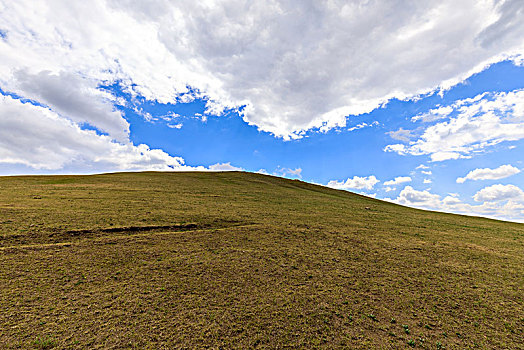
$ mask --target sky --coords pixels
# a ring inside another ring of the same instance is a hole
[[[0,1],[0,175],[41,174],[86,174],[122,171],[221,171],[240,170],[293,178],[419,208],[524,222],[524,4],[523,0],[403,1],[378,0],[344,1],[192,1],[180,0]]]

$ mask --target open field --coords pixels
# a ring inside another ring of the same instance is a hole
[[[477,218],[415,210],[345,192],[291,180],[246,173],[160,173],[148,172],[79,176],[0,177],[0,348],[72,349],[273,348],[325,348],[524,349],[524,225]]]

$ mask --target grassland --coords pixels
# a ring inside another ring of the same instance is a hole
[[[349,193],[300,182],[256,174],[236,173],[159,173],[148,172],[76,176],[0,177],[0,349],[64,349],[323,348],[524,349],[524,225],[411,209]]]

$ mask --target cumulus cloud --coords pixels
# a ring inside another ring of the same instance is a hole
[[[401,177],[396,177],[392,180],[386,181],[384,183],[385,186],[391,186],[403,183],[412,181],[412,178],[408,176],[399,176]]]
[[[518,187],[514,185],[509,184],[509,185],[496,184],[491,186],[486,187],[477,192],[473,197],[475,201],[480,202],[496,202],[510,199],[515,200],[524,201],[524,192]]]
[[[353,178],[349,178],[345,181],[340,181],[332,180],[328,182],[327,186],[332,188],[339,189],[345,189],[343,190],[352,189],[356,189],[363,190],[361,189],[371,190],[379,181],[374,175],[370,175],[372,176],[364,177],[354,176]]]
[[[495,180],[504,178],[520,173],[520,169],[517,168],[509,164],[506,164],[494,169],[486,168],[478,168],[471,171],[464,177],[460,177],[456,179],[456,183],[463,183],[467,180]]]
[[[451,111],[445,116],[448,120],[437,123],[426,128],[420,138],[407,144],[394,144],[386,146],[384,150],[404,155],[430,155],[432,162],[463,158],[469,158],[476,153],[482,152],[487,148],[505,141],[516,141],[524,138],[524,89],[518,89],[513,91],[490,94],[482,94],[472,99],[459,100],[452,105]]]
[[[523,27],[518,16],[524,6],[521,1],[461,1],[447,0],[397,3],[385,0],[369,2],[268,1],[247,3],[239,0],[221,2],[188,0],[147,2],[130,0],[94,0],[90,2],[21,0],[3,3],[0,17],[2,64],[0,68],[0,84],[4,90],[17,91],[25,97],[35,96],[60,113],[98,125],[112,136],[123,138],[127,130],[102,97],[91,90],[100,83],[119,83],[126,92],[164,103],[176,103],[204,97],[208,100],[206,113],[220,115],[225,109],[245,106],[241,113],[245,121],[282,138],[296,138],[304,135],[304,131],[317,128],[323,130],[346,125],[346,115],[367,113],[392,98],[404,99],[457,84],[492,63],[509,58],[519,61],[523,51]],[[78,77],[72,80],[71,93],[80,94],[88,89],[89,93],[71,99],[72,107],[53,92],[48,96],[44,88],[71,74]],[[40,79],[38,86],[31,88],[18,71],[23,71],[31,79]],[[86,98],[94,102],[95,113],[90,118],[86,108]],[[100,115],[107,115],[108,125],[101,124]]]
[[[407,186],[401,191],[396,199],[385,198],[385,200],[404,205],[418,208],[470,215],[489,217],[499,219],[524,222],[524,192],[519,188],[513,185],[494,185],[484,188],[475,194],[474,200],[481,203],[477,205],[473,205],[462,201],[457,194],[450,194],[442,199],[440,195],[432,193],[428,190],[417,190],[410,186]]]
[[[427,207],[431,208],[438,207],[440,201],[440,196],[436,194],[433,194],[426,190],[422,191],[415,190],[412,186],[406,186],[399,194],[398,198],[395,201],[400,204],[411,206]]]
[[[193,168],[184,165],[184,160],[179,157],[174,157],[161,150],[150,148],[143,144],[136,146],[127,141],[123,143],[115,142],[111,137],[98,134],[94,131],[81,129],[78,125],[45,107],[34,105],[9,96],[0,95],[0,163],[9,164],[21,164],[37,169],[57,170],[67,168],[74,169],[78,172],[98,172],[128,170],[189,170]]]
[[[450,194],[443,199],[442,202],[444,205],[445,206],[452,206],[461,204],[461,201],[456,194]]]
[[[16,80],[15,91],[26,98],[30,98],[48,106],[58,113],[78,123],[87,123],[108,134],[113,138],[119,141],[127,140],[129,133],[129,124],[123,117],[121,113],[114,108],[113,103],[115,98],[110,94],[101,90],[97,89],[97,82],[91,79],[87,79],[75,74],[61,71],[56,74],[46,71],[42,71],[36,74],[31,74],[24,70],[14,72],[14,76]]]

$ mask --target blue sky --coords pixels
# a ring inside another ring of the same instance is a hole
[[[524,167],[522,153],[524,142],[524,25],[518,8],[524,6],[517,1],[454,4],[443,1],[418,4],[399,3],[396,7],[387,2],[335,4],[272,2],[236,7],[235,1],[195,4],[189,1],[148,3],[98,0],[90,6],[62,1],[36,6],[24,1],[0,6],[0,55],[5,63],[0,69],[0,175],[49,174],[152,170],[243,170],[289,177],[359,193],[415,207],[524,222]],[[69,21],[84,12],[87,19]],[[394,14],[397,21],[387,21]]]

